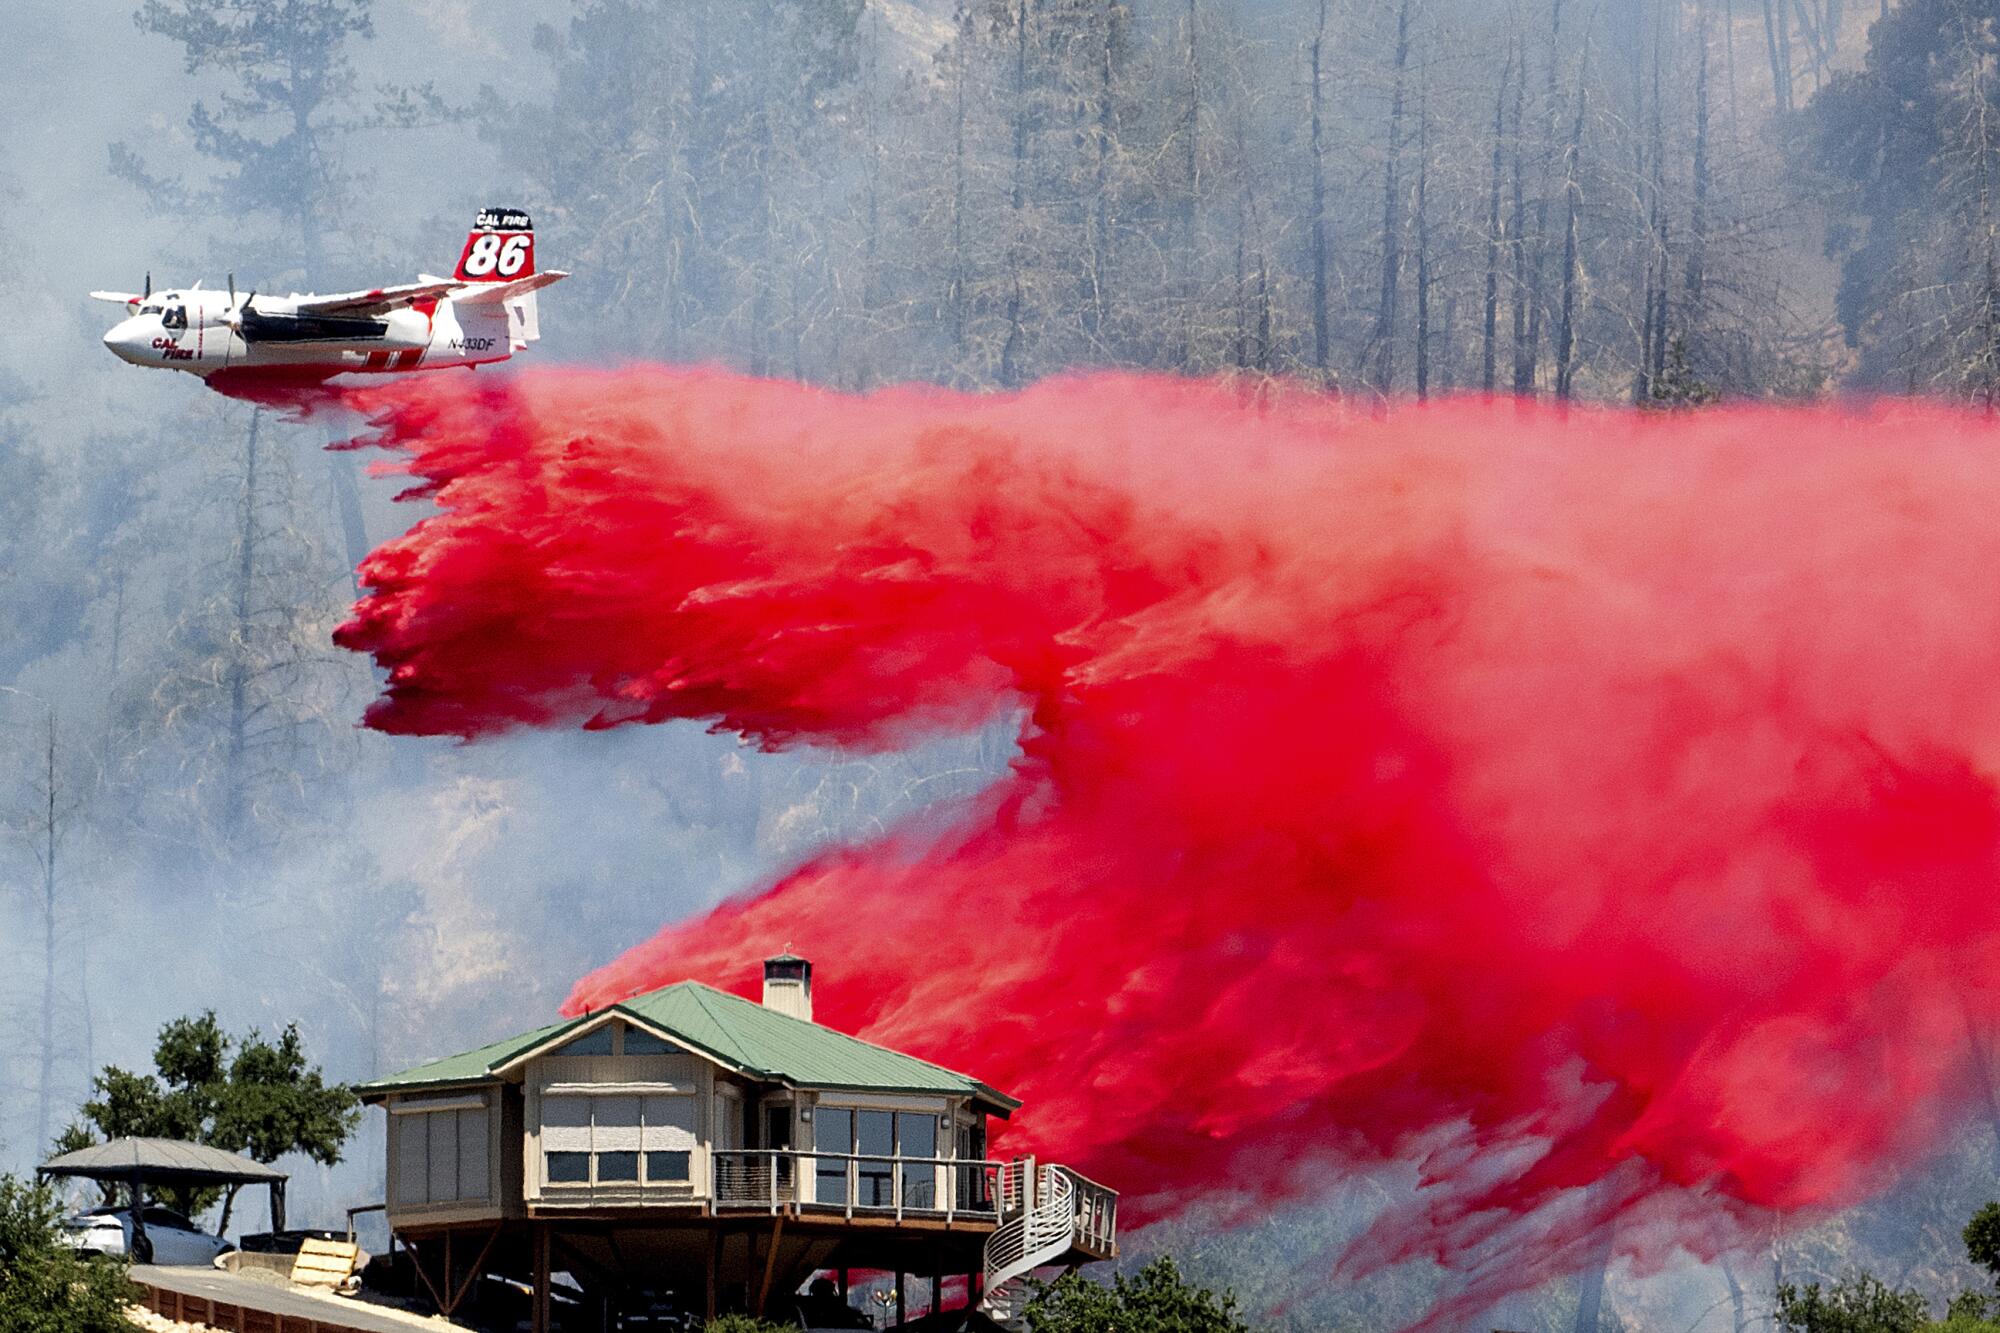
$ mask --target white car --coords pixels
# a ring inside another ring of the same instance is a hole
[[[91,1209],[65,1219],[62,1242],[85,1253],[128,1257],[132,1262],[182,1266],[208,1266],[231,1246],[222,1238],[202,1231],[183,1214],[155,1203],[144,1207],[145,1236],[136,1246],[133,1241],[133,1220],[129,1208],[110,1206]]]

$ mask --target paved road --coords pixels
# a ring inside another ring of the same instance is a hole
[[[414,1330],[437,1330],[455,1327],[446,1321],[383,1309],[360,1301],[311,1292],[208,1268],[161,1266],[133,1267],[133,1279],[153,1286],[285,1315],[319,1320],[371,1333],[410,1333]]]

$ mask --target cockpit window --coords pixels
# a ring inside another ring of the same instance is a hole
[[[143,314],[161,314],[164,308],[161,304],[157,303],[142,305],[138,313]]]
[[[180,330],[188,328],[188,321],[185,306],[178,304],[167,305],[162,315],[162,324],[164,328]]]

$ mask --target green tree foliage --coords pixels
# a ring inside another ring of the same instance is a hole
[[[108,1065],[94,1081],[96,1096],[83,1107],[84,1118],[104,1137],[143,1136],[184,1139],[244,1154],[266,1164],[294,1151],[324,1165],[334,1165],[359,1119],[358,1101],[347,1087],[327,1084],[320,1068],[308,1062],[296,1025],[288,1025],[273,1042],[254,1030],[239,1038],[228,1037],[210,1012],[169,1022],[160,1031],[154,1052],[155,1073],[139,1074]],[[165,1187],[161,1196],[192,1216],[225,1196],[216,1188]],[[227,1227],[229,1208],[226,1202],[217,1231]]]
[[[11,1176],[0,1176],[0,1333],[127,1333],[132,1327],[122,1311],[133,1295],[120,1263],[105,1257],[84,1258],[58,1242],[60,1221],[64,1211],[60,1198],[47,1187],[32,1185]]]
[[[729,1313],[708,1321],[704,1326],[704,1333],[787,1333],[788,1326],[742,1314]]]
[[[1800,1333],[2000,1333],[2000,1298],[1988,1291],[1966,1290],[1952,1300],[1942,1321],[1934,1320],[1930,1302],[1917,1290],[1891,1286],[1866,1273],[1853,1273],[1824,1288],[1819,1283],[1779,1285],[1776,1315],[1778,1327]],[[1962,1232],[1968,1258],[2000,1280],[2000,1203],[1989,1203],[1980,1208]]]
[[[2000,1203],[1989,1202],[1980,1209],[1967,1224],[1962,1234],[1968,1257],[1972,1262],[1984,1268],[2000,1282]]]
[[[1859,1274],[1846,1277],[1826,1288],[1815,1282],[1801,1286],[1782,1284],[1777,1290],[1777,1319],[1780,1327],[1800,1333],[1918,1333],[1932,1323],[1929,1303],[1917,1292],[1889,1287],[1871,1275]]]
[[[1250,1327],[1238,1314],[1233,1293],[1218,1294],[1187,1281],[1172,1258],[1164,1256],[1147,1265],[1131,1278],[1116,1274],[1108,1287],[1069,1272],[1052,1284],[1039,1284],[1023,1313],[1031,1333],[1248,1333]]]

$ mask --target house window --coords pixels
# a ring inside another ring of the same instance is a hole
[[[566,1043],[550,1054],[561,1057],[609,1056],[613,1054],[613,1024],[606,1024]]]
[[[551,1183],[576,1184],[589,1184],[590,1156],[587,1152],[553,1151],[545,1154],[547,1169],[547,1178]]]
[[[644,1155],[646,1183],[651,1184],[686,1183],[690,1180],[692,1155],[688,1150],[675,1151],[650,1151]]]
[[[397,1176],[396,1202],[402,1206],[488,1200],[489,1194],[488,1112],[483,1103],[468,1106],[466,1097],[429,1099],[444,1104],[430,1107],[417,1100],[397,1104],[394,1117]]]
[[[843,1157],[853,1151],[853,1112],[844,1108],[835,1108],[822,1105],[817,1110],[814,1122],[814,1147],[818,1154],[836,1154]],[[814,1198],[819,1203],[846,1204],[848,1200],[848,1167],[844,1160],[822,1156],[816,1158],[816,1186]]]
[[[627,1026],[623,1030],[623,1053],[628,1056],[668,1055],[678,1053],[678,1048],[651,1033]]]
[[[542,1139],[548,1183],[604,1186],[685,1183],[690,1179],[694,1134],[694,1097],[684,1094],[654,1095],[557,1095],[545,1095],[542,1104]]]
[[[817,1153],[859,1157],[853,1164],[853,1205],[858,1208],[889,1209],[896,1206],[897,1175],[901,1175],[902,1207],[927,1210],[936,1207],[936,1166],[901,1159],[937,1157],[939,1117],[934,1114],[831,1107],[822,1103],[815,1113],[815,1149]],[[823,1156],[817,1160],[815,1200],[822,1204],[849,1204],[849,1162]]]

